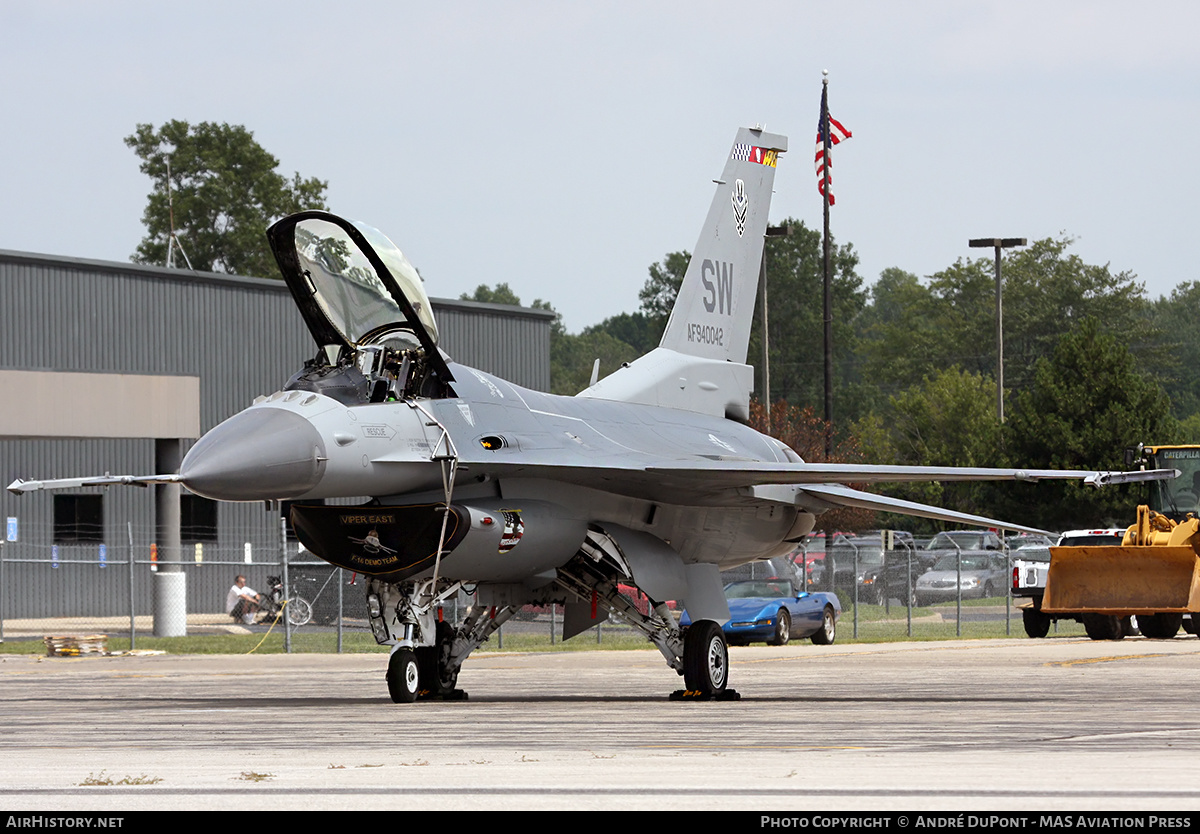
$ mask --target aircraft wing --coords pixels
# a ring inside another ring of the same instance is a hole
[[[700,465],[660,466],[646,468],[646,472],[674,478],[692,477],[706,480],[714,486],[739,487],[771,483],[780,484],[826,484],[832,482],[861,483],[951,481],[1001,481],[1078,480],[1095,487],[1129,482],[1178,478],[1179,470],[1151,470],[1128,472],[1104,472],[1088,470],[1046,470],[967,467],[893,466],[884,465],[750,462],[727,460],[717,460]]]

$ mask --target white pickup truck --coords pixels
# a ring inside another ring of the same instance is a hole
[[[1030,638],[1043,638],[1048,634],[1051,623],[1059,619],[1074,620],[1084,623],[1090,637],[1093,630],[1084,614],[1060,614],[1052,615],[1042,612],[1041,607],[1050,560],[1050,553],[1048,547],[1026,546],[1015,551],[1012,563],[1012,597],[1031,597],[1031,604],[1022,609],[1024,629]],[[1098,529],[1067,531],[1060,536],[1056,546],[1075,546],[1120,545],[1126,528],[1104,528]],[[1111,634],[1092,639],[1111,639]]]

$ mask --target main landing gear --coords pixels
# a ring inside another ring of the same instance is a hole
[[[456,625],[441,619],[444,606],[462,587],[461,583],[441,579],[436,590],[431,580],[393,584],[374,579],[368,584],[368,612],[376,642],[393,646],[386,675],[389,695],[395,704],[427,699],[460,700],[468,698],[457,686],[458,673],[464,660],[520,608],[521,601],[494,609],[477,605],[468,609],[464,620]],[[651,602],[644,614],[631,598],[619,592],[617,583],[592,560],[576,559],[557,571],[557,582],[547,587],[544,594],[521,602],[549,603],[567,598],[571,605],[581,604],[592,610],[591,618],[596,624],[611,616],[643,633],[684,681],[685,688],[671,693],[671,700],[737,700],[741,696],[729,686],[729,659],[727,642],[721,626],[712,620],[699,620],[681,629],[675,613],[665,603]]]
[[[737,693],[727,689],[728,673],[728,648],[722,629],[717,623],[709,620],[701,620],[688,628],[684,636],[683,673],[686,689],[681,693],[672,693],[672,699],[692,698],[697,699],[737,699]]]
[[[729,669],[727,641],[719,624],[710,620],[698,620],[685,629],[680,628],[675,614],[666,604],[652,601],[644,614],[629,598],[618,591],[616,582],[602,571],[602,560],[578,557],[557,571],[558,583],[583,603],[606,611],[607,615],[642,632],[661,653],[669,666],[684,678],[685,689],[670,693],[671,700],[737,700],[741,696],[728,686]],[[621,582],[633,584],[627,577]]]

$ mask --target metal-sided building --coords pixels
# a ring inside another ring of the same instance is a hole
[[[224,419],[277,390],[318,350],[282,281],[0,250],[0,473],[6,485],[17,478],[56,478],[105,474],[147,474]],[[111,487],[0,496],[5,525],[2,616],[54,616],[67,607],[81,614],[109,613],[103,597],[86,587],[106,578],[92,570],[75,581],[59,576],[53,591],[20,567],[20,557],[61,560],[60,566],[147,551],[156,538],[154,489]],[[456,361],[492,372],[525,387],[549,390],[549,340],[553,314],[547,311],[436,298],[432,300],[444,350]],[[260,504],[219,504],[184,494],[182,505],[183,562],[253,560],[255,552],[278,553],[278,516]],[[211,604],[211,582],[189,582],[189,608]],[[217,585],[229,586],[230,570],[222,569]]]

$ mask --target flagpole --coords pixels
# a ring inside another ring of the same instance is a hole
[[[831,165],[829,112],[827,100],[828,70],[823,70],[822,111],[821,115],[822,123],[824,161],[823,176],[823,298],[824,338],[824,415],[826,423],[825,436],[825,461],[830,461],[832,456],[833,384],[832,357],[833,348],[832,337],[832,311],[830,265],[830,169]]]

